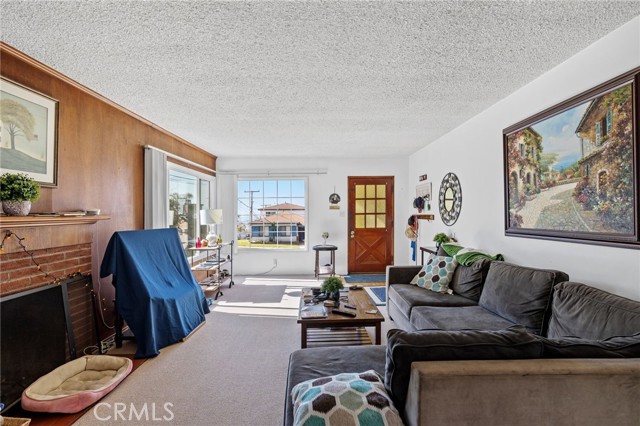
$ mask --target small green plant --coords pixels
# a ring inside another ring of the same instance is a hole
[[[325,279],[322,284],[321,288],[326,294],[330,294],[340,290],[344,288],[344,285],[341,278],[332,276]]]
[[[433,241],[437,243],[439,245],[445,243],[450,242],[450,237],[449,237],[444,233],[440,232],[442,233],[438,233],[434,236]]]
[[[19,173],[5,173],[0,178],[0,200],[7,201],[36,201],[40,195],[40,185],[32,178],[25,174]]]

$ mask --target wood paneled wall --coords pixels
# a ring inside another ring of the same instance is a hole
[[[144,220],[143,191],[144,161],[144,145],[149,144],[215,170],[216,157],[131,112],[8,45],[0,42],[0,74],[4,77],[55,99],[59,100],[58,139],[58,186],[54,188],[43,188],[40,200],[33,205],[32,212],[73,210],[99,207],[104,215],[109,215],[111,219],[97,223],[98,233],[97,250],[100,263],[110,237],[115,231],[142,229]],[[106,319],[111,324],[112,304],[114,292],[109,279],[100,281],[102,303],[108,308]],[[110,332],[103,326],[101,334],[106,337]],[[99,277],[94,277],[95,286]]]

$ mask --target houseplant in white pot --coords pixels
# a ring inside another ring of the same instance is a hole
[[[19,173],[5,173],[0,178],[0,198],[4,212],[8,215],[13,216],[27,216],[31,208],[31,202],[37,200],[40,195],[40,185],[32,178],[25,174]]]

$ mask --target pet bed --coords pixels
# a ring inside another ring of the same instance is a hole
[[[87,355],[64,364],[47,374],[41,377],[23,391],[21,402],[23,409],[36,412],[76,413],[96,402],[116,387],[131,372],[133,363],[129,358],[104,355]]]

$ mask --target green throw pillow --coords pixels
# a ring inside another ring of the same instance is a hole
[[[411,283],[423,288],[436,292],[445,293],[452,293],[448,286],[451,281],[456,268],[459,263],[452,257],[431,255],[418,274],[412,279]]]
[[[338,375],[309,380],[298,384],[292,390],[292,396],[294,408],[294,426],[314,426],[318,425],[331,426],[353,425],[370,426],[402,426],[401,419],[386,391],[381,377],[373,369],[362,373],[343,373]]]

